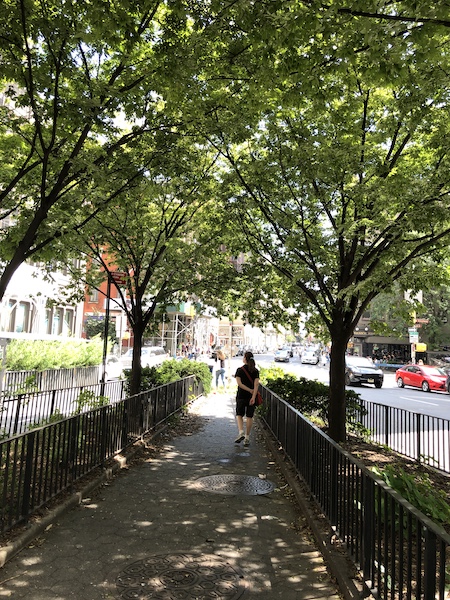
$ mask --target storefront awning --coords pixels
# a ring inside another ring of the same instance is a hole
[[[381,336],[372,335],[365,338],[360,338],[367,343],[371,343],[381,345],[405,345],[405,344],[409,345],[409,341],[408,338],[397,338]]]

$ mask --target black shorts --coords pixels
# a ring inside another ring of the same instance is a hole
[[[253,418],[256,407],[256,404],[250,405],[250,398],[244,399],[236,398],[236,415],[244,417],[245,416],[249,418]]]

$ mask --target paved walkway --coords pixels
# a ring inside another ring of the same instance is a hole
[[[62,516],[53,526],[0,569],[0,598],[19,600],[180,599],[305,600],[338,599],[339,595],[307,528],[302,527],[302,514],[272,461],[261,432],[255,429],[249,448],[235,444],[234,401],[229,394],[219,394],[197,400],[190,409],[205,418],[205,427],[196,433],[171,439],[156,458],[127,470],[96,494]]]

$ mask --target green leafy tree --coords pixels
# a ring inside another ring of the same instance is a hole
[[[402,289],[420,290],[436,283],[423,266],[423,256],[444,252],[450,236],[448,213],[450,176],[448,149],[449,129],[449,29],[442,10],[419,1],[412,9],[407,2],[371,3],[365,15],[330,2],[326,7],[315,3],[279,2],[251,5],[252,14],[235,5],[234,20],[203,64],[202,95],[196,87],[185,102],[194,107],[205,97],[220,96],[224,107],[204,113],[200,127],[213,147],[229,162],[230,176],[223,177],[222,196],[246,236],[253,267],[282,277],[282,304],[306,311],[325,327],[332,342],[330,377],[329,433],[337,442],[346,438],[344,364],[348,342],[361,316],[375,297],[398,281]]]
[[[2,31],[0,38],[1,69],[0,88],[4,100],[0,107],[0,219],[9,219],[11,223],[0,231],[1,246],[0,299],[18,265],[33,256],[41,260],[53,258],[53,242],[71,230],[78,230],[143,173],[130,170],[127,158],[137,140],[149,137],[153,140],[157,133],[169,129],[162,112],[163,105],[157,93],[158,72],[165,77],[164,69],[158,69],[166,54],[157,51],[163,40],[160,17],[166,3],[156,0],[133,2],[123,0],[113,3],[82,3],[75,1],[21,2],[14,0],[0,4]],[[99,187],[105,192],[105,180],[109,183],[106,195],[96,193]]]
[[[105,321],[104,317],[97,319],[99,318],[88,317],[84,323],[84,327],[88,340],[98,336],[103,339],[105,331]],[[114,344],[117,340],[117,336],[115,324],[110,320],[108,324],[108,340]]]
[[[95,217],[73,243],[73,252],[85,254],[89,267],[86,272],[80,271],[73,273],[77,282],[84,281],[92,288],[100,278],[109,277],[111,286],[117,289],[117,301],[125,312],[134,337],[132,371],[129,383],[133,394],[140,390],[141,368],[141,352],[144,334],[148,328],[158,325],[167,305],[175,304],[192,297],[201,299],[219,295],[234,280],[236,273],[223,244],[230,248],[235,244],[227,212],[214,200],[217,184],[213,174],[216,157],[200,147],[193,146],[191,141],[180,138],[177,146],[161,157],[157,164],[153,162],[152,169],[127,195],[111,205],[109,211],[100,217]],[[126,274],[126,285],[122,287],[116,284],[111,274],[115,270]]]

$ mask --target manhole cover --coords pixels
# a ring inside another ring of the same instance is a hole
[[[207,492],[229,495],[260,495],[272,492],[274,488],[274,484],[267,480],[256,477],[242,475],[225,474],[203,477],[195,482],[195,487]]]
[[[116,586],[121,600],[145,600],[149,599],[166,600],[204,600],[209,599],[238,600],[245,590],[241,575],[222,558],[212,555],[196,555],[177,553],[175,554],[156,555],[134,562],[127,567],[116,577]]]

